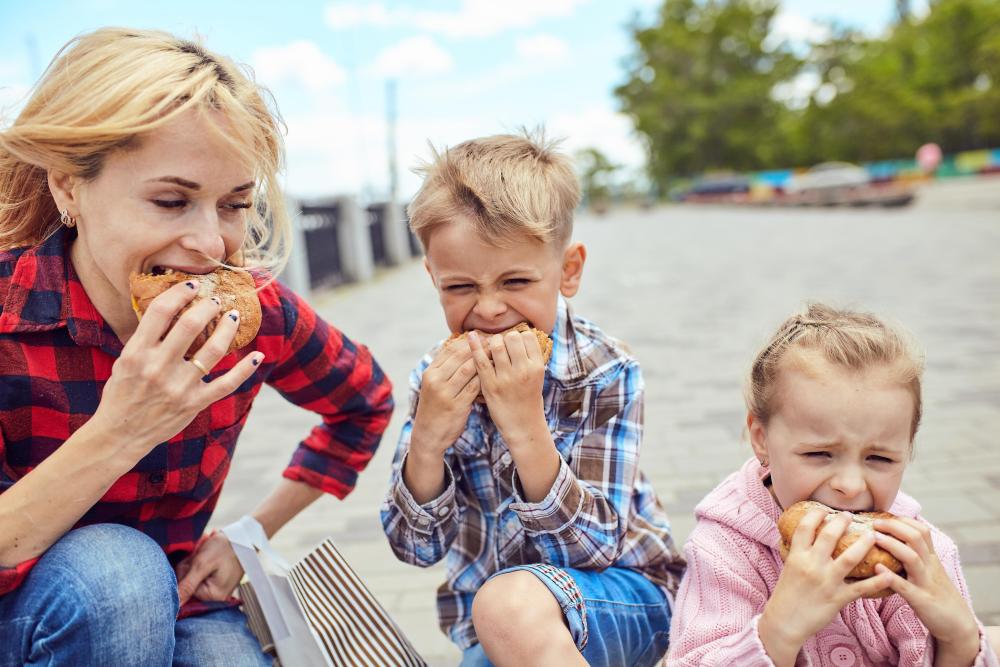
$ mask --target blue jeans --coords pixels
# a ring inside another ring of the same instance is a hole
[[[176,576],[160,546],[148,536],[132,528],[114,524],[100,524],[72,530],[48,549],[19,588],[0,597],[0,667],[27,665],[165,666],[170,665],[271,665],[272,659],[262,652],[239,609],[225,608],[200,616],[177,620],[178,598]]]
[[[593,667],[648,667],[657,664],[667,652],[671,614],[669,603],[661,589],[637,572],[621,568],[610,568],[603,571],[582,570],[571,568],[556,569],[550,566],[524,565],[504,570],[492,576],[524,569],[537,576],[548,588],[559,603],[572,636],[587,663]],[[492,667],[480,644],[475,644],[464,651],[461,667]],[[583,599],[583,612],[564,588],[568,585],[576,587]]]

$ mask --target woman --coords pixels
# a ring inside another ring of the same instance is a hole
[[[267,277],[283,263],[289,226],[276,178],[283,151],[276,115],[265,103],[263,91],[234,64],[191,43],[160,32],[102,29],[73,40],[50,66],[15,122],[0,135],[0,664],[54,663],[158,665],[177,664],[269,664],[230,596],[243,573],[224,535],[205,531],[253,398],[266,381],[293,402],[322,415],[322,422],[300,444],[278,487],[252,513],[270,536],[323,492],[344,497],[373,454],[392,409],[390,384],[365,348],[346,339],[285,287]],[[196,281],[175,285],[156,299],[139,322],[131,308],[128,275],[164,267],[202,275],[223,263],[242,265],[254,271],[263,314],[259,334],[247,348],[227,354],[239,316],[224,317],[206,343],[185,361],[187,347],[219,312],[219,304],[203,299],[172,321],[197,292]]]

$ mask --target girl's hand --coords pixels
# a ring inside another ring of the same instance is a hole
[[[904,598],[936,641],[936,658],[938,662],[946,655],[957,664],[971,665],[978,654],[980,641],[978,624],[970,607],[948,575],[935,551],[930,530],[927,526],[913,519],[901,517],[897,519],[879,519],[873,524],[877,532],[877,544],[901,561],[906,571],[906,579],[882,565],[877,566],[881,576],[887,578],[889,587]]]
[[[776,586],[764,608],[758,627],[762,642],[776,664],[791,664],[805,641],[828,624],[845,605],[863,596],[872,594],[887,587],[890,582],[884,573],[858,582],[847,583],[844,578],[864,557],[875,542],[874,531],[864,535],[835,559],[831,556],[835,546],[851,522],[849,516],[843,513],[831,519],[817,532],[826,514],[814,509],[803,518],[793,534],[788,555]]]
[[[201,410],[236,390],[254,371],[263,358],[260,352],[248,355],[225,374],[207,383],[202,381],[204,374],[198,365],[183,358],[194,339],[219,312],[218,301],[204,300],[195,304],[174,322],[174,316],[197,295],[197,281],[189,281],[172,287],[152,301],[112,369],[112,373],[104,388],[101,400],[89,424],[98,427],[113,441],[118,440],[137,462],[158,444],[169,439],[186,427]],[[222,318],[214,333],[192,358],[210,371],[225,354],[238,328],[238,313],[234,311]]]
[[[468,339],[491,418],[512,451],[521,444],[530,440],[528,429],[545,422],[542,392],[545,373],[543,355],[535,335],[530,332],[511,331],[503,335],[497,334],[484,341],[474,332],[470,332]]]
[[[186,604],[192,597],[205,601],[223,601],[228,599],[242,578],[244,572],[232,547],[225,535],[220,532],[214,532],[199,541],[194,551],[179,563],[176,568],[180,605]]]

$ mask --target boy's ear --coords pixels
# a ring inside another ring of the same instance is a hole
[[[79,217],[79,204],[76,186],[78,181],[76,177],[54,169],[49,169],[47,173],[48,186],[59,212],[66,211],[73,218]]]
[[[562,295],[568,298],[574,296],[579,288],[586,259],[586,250],[584,245],[578,241],[569,245],[563,253],[561,274],[560,291]]]
[[[768,456],[766,442],[766,431],[762,422],[754,417],[752,414],[748,413],[746,420],[751,446],[756,457],[760,460],[768,460]]]

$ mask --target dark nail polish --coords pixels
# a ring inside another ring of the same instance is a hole
[[[194,289],[196,288],[196,284],[192,281],[186,281],[185,283],[188,288]]]
[[[252,363],[254,366],[258,366],[260,364],[261,360],[262,359],[256,357],[252,359]]]
[[[211,296],[211,301],[212,301],[218,305],[221,305],[221,300],[217,297],[213,296],[212,298]]]
[[[239,318],[237,313],[229,313],[229,316],[232,321],[237,322]]]

